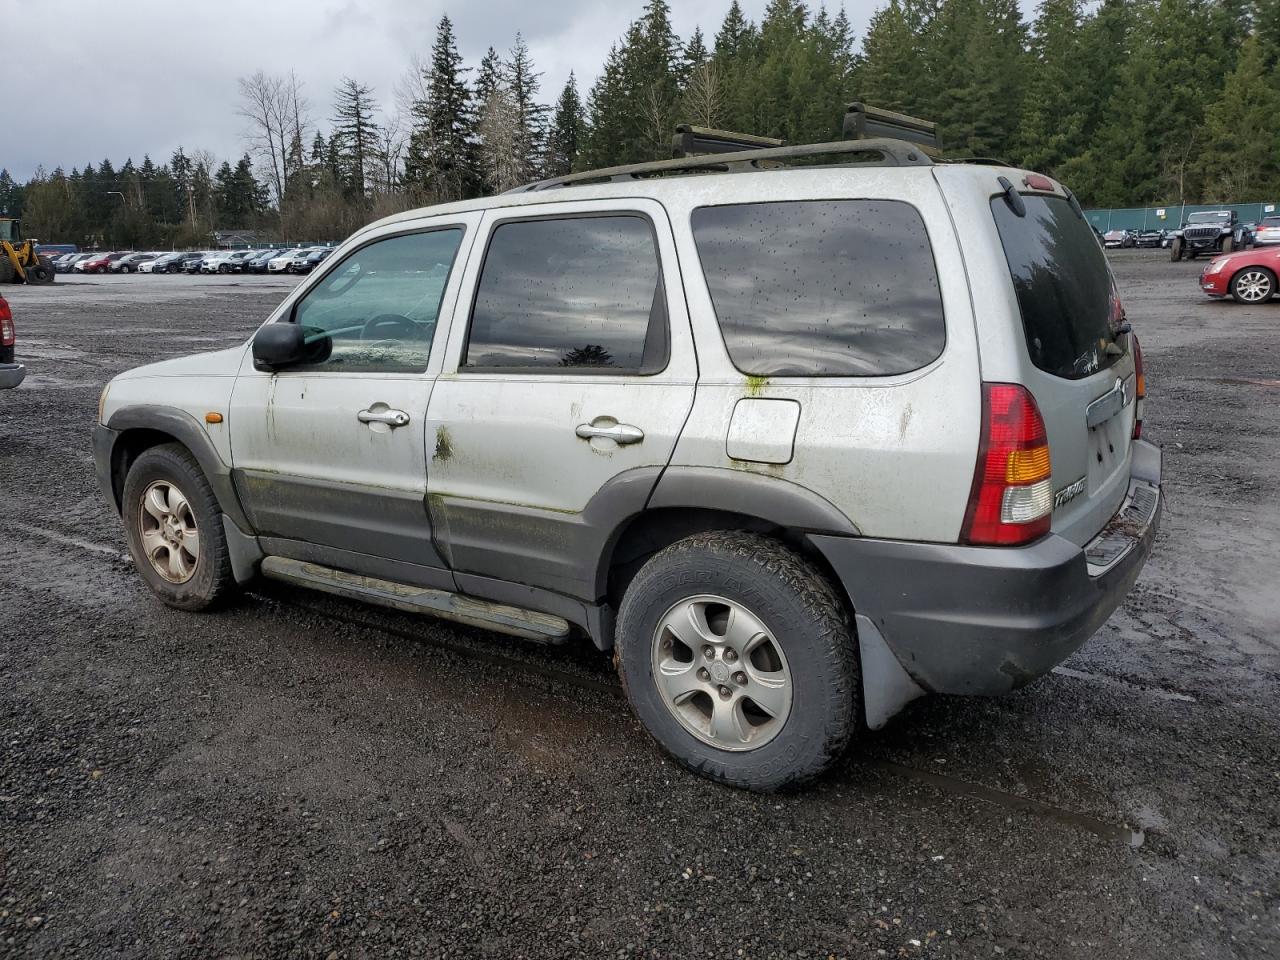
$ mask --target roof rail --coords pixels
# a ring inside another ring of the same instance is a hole
[[[889,137],[909,141],[931,152],[941,153],[941,146],[935,123],[892,111],[869,106],[861,102],[852,102],[848,107],[844,115],[842,126],[843,137],[854,139]]]
[[[571,174],[514,188],[506,193],[532,192],[576,185],[586,185],[641,180],[653,177],[707,173],[749,172],[787,167],[788,161],[827,156],[844,159],[834,160],[835,164],[853,162],[856,155],[879,155],[879,161],[868,161],[871,165],[892,166],[932,166],[933,162],[919,146],[902,140],[879,138],[758,149],[611,167]]]
[[[695,155],[714,154],[780,147],[787,145],[785,140],[695,126],[687,124],[677,125],[672,144],[672,158],[682,158]]]

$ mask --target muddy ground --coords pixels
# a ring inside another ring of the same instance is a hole
[[[582,646],[553,650],[276,586],[261,586],[218,615],[185,615],[155,603],[122,555],[122,531],[95,487],[88,436],[100,387],[112,374],[145,361],[240,343],[289,285],[270,278],[98,277],[10,291],[29,380],[0,398],[0,955],[7,957],[323,957],[475,956],[1237,958],[1280,957],[1280,302],[1252,308],[1203,300],[1196,287],[1199,264],[1171,264],[1157,252],[1123,252],[1114,258],[1126,305],[1145,348],[1149,376],[1148,435],[1164,444],[1168,507],[1154,556],[1122,610],[1063,668],[1017,694],[996,700],[925,699],[857,746],[833,774],[804,793],[764,798],[719,787],[685,774],[659,753],[628,713],[606,657]]]

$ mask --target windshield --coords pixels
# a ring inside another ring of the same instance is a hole
[[[1187,219],[1187,223],[1208,223],[1223,222],[1230,219],[1230,214],[1225,212],[1209,212],[1205,213],[1194,213],[1189,215]]]
[[[1107,262],[1087,223],[1076,215],[1066,198],[1024,195],[1025,216],[1018,217],[1000,195],[992,199],[991,205],[1020,308],[1028,348],[1033,364],[1049,374],[1069,379],[1084,378],[1115,363],[1116,355],[1106,347],[1114,340],[1113,323],[1119,321],[1121,311]]]

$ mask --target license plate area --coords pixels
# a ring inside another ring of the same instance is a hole
[[[1089,492],[1093,493],[1100,489],[1115,472],[1123,466],[1127,447],[1125,434],[1126,418],[1121,411],[1105,422],[1089,428],[1089,462],[1087,471]]]

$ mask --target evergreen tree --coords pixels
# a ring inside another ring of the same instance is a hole
[[[623,162],[623,140],[627,130],[628,118],[624,117],[620,109],[625,93],[623,85],[623,52],[616,43],[611,47],[600,76],[591,89],[588,104],[588,130],[584,146],[584,165],[593,168],[605,167]]]
[[[439,23],[431,59],[424,78],[427,98],[414,104],[414,126],[409,140],[405,166],[405,180],[439,201],[457,200],[475,195],[481,180],[477,168],[473,140],[475,113],[471,96],[463,77],[462,59],[457,49],[452,23],[446,14]]]
[[[1244,41],[1235,70],[1227,77],[1220,98],[1207,110],[1206,135],[1199,172],[1203,178],[1206,200],[1227,202],[1242,199],[1273,199],[1280,195],[1280,87],[1280,66],[1267,66],[1264,42],[1259,35],[1251,35]]]
[[[737,57],[747,54],[754,40],[756,30],[744,14],[737,0],[733,0],[715,40],[714,47],[714,55],[721,60]]]
[[[863,45],[863,61],[859,70],[856,96],[861,100],[878,107],[928,118],[932,104],[932,85],[921,70],[923,38],[915,33],[899,0],[891,1],[872,16]]]
[[[509,57],[501,66],[500,78],[514,106],[515,142],[523,169],[523,180],[532,180],[539,170],[546,133],[547,107],[536,100],[540,85],[541,74],[535,71],[527,45],[521,34],[517,32]]]
[[[1086,85],[1089,79],[1080,71],[1083,12],[1083,0],[1042,0],[1034,26],[1031,52],[1036,65],[1028,73],[1025,105],[1017,140],[1017,157],[1029,168],[1057,175],[1063,163],[1081,150],[1089,106]]]
[[[21,219],[22,213],[22,203],[23,187],[14,181],[8,169],[0,168],[0,215]]]
[[[330,142],[337,154],[339,179],[354,197],[365,197],[372,166],[378,149],[378,130],[375,122],[371,88],[345,76],[335,92],[335,114]]]
[[[621,44],[612,48],[601,76],[592,90],[589,104],[590,132],[587,142],[587,156],[592,167],[660,158],[668,154],[679,92],[676,68],[680,47],[670,25],[669,7],[665,0],[649,0],[640,18],[631,24]]]
[[[929,25],[929,62],[936,65],[937,90],[931,116],[939,125],[944,146],[952,155],[1006,158],[1014,155],[1026,75],[1025,30],[1016,0],[952,0],[941,6]]]
[[[475,102],[482,105],[486,103],[493,94],[502,84],[502,61],[494,47],[490,46],[481,61],[474,87],[474,94]]]
[[[679,66],[678,78],[682,90],[687,89],[691,79],[696,71],[709,61],[710,55],[706,47],[701,27],[696,27],[689,41],[685,44]]]
[[[548,137],[544,174],[549,177],[565,175],[573,170],[582,147],[585,131],[585,118],[583,106],[578,93],[575,76],[572,71],[557,101]]]

